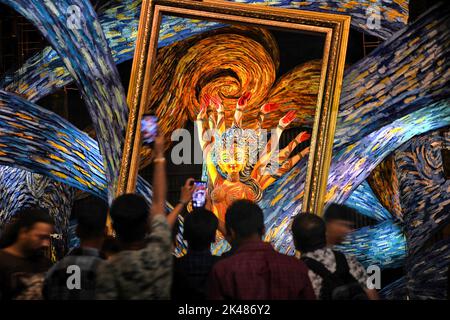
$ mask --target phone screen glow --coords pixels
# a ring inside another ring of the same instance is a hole
[[[195,189],[192,195],[192,203],[193,207],[202,207],[205,205],[207,188],[206,182],[197,181],[194,183]]]
[[[141,124],[141,130],[143,142],[145,144],[149,144],[153,142],[155,140],[157,133],[158,126],[157,125],[157,117],[152,115],[145,115],[142,117]]]

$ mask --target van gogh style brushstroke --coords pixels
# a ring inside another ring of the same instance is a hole
[[[103,156],[105,171],[108,181],[107,187],[110,201],[115,193],[116,183],[118,178],[122,147],[127,119],[127,107],[125,95],[118,72],[96,14],[88,0],[68,0],[42,1],[16,0],[12,1],[0,0],[5,4],[10,6],[33,23],[62,58],[65,66],[75,80],[89,112],[99,141],[99,146]]]
[[[52,112],[36,105],[16,95],[0,90],[0,126],[2,130],[0,134],[0,164],[4,166],[11,166],[47,176],[55,180],[107,200],[107,179],[103,165],[103,159],[97,142],[63,118]],[[137,192],[141,194],[151,203],[151,187],[143,178],[138,178]]]
[[[262,3],[269,6],[306,10],[348,14],[352,16],[352,26],[360,31],[372,34],[383,39],[388,39],[392,34],[405,26],[408,18],[408,7],[409,1],[405,0],[397,1],[380,1],[375,4],[369,1],[285,1],[261,1],[245,1],[254,4]],[[21,93],[34,102],[68,84],[73,80],[57,53],[50,47],[46,47],[43,51],[29,59],[20,69],[13,73],[5,75],[0,81],[0,88]],[[108,3],[98,9],[98,17],[116,63],[120,63],[133,58],[134,49],[140,12],[141,0],[124,0]],[[162,21],[158,47],[163,47],[200,33],[225,26],[218,23],[171,17],[164,17]],[[374,18],[378,12],[371,9],[380,10],[380,25],[375,27],[368,17],[372,13]],[[13,0],[2,0],[6,2]]]
[[[364,182],[371,170],[398,147],[416,135],[449,125],[450,119],[448,100],[449,94],[449,48],[445,45],[449,40],[449,31],[442,29],[449,21],[449,12],[443,7],[437,7],[415,23],[401,31],[370,55],[348,70],[345,77],[333,160],[329,182],[327,200],[346,203],[357,207],[365,213],[370,214],[359,202],[368,201],[378,208],[371,214],[381,222],[376,226],[359,230],[353,234],[340,250],[353,253],[366,263],[376,262],[386,266],[396,266],[402,263],[405,253],[405,240],[398,225],[381,206]],[[56,134],[57,130],[44,131],[40,136],[37,132],[40,120],[57,129],[53,113],[46,114],[36,106],[18,98],[12,98],[3,92],[2,99],[16,105],[16,109],[3,112],[4,126],[13,133],[8,138],[0,137],[8,145],[2,146],[0,159],[4,164],[17,166],[41,173],[76,187],[105,197],[106,176],[104,172],[103,159],[100,155],[98,145],[69,124],[64,123],[74,135],[81,137],[77,142]],[[289,253],[293,250],[288,228],[291,217],[301,210],[302,192],[305,174],[305,161],[300,161],[298,165],[273,186],[267,190],[261,203],[265,210],[268,231],[267,240],[271,240],[280,251]],[[134,46],[119,36],[113,33],[106,37],[123,46],[123,50],[117,51],[111,46],[117,62],[131,55]],[[164,30],[166,45],[193,35],[190,30],[184,29],[178,33],[170,34],[171,29],[179,26],[177,21],[170,21]],[[98,164],[98,168],[89,173],[95,179],[85,175],[84,167],[77,168],[80,164],[74,149]],[[17,146],[22,146],[28,151],[45,154],[47,163],[26,159]],[[30,142],[35,135],[40,139],[52,141],[55,145],[44,146],[40,149]],[[50,67],[39,70],[38,74],[49,71],[60,62],[47,50],[45,56],[53,61]],[[22,81],[22,86],[31,93],[30,97],[36,99],[40,95]],[[65,79],[58,86],[69,80],[64,69],[59,69],[57,79]],[[20,109],[33,120],[27,122],[15,114]],[[124,27],[135,18],[118,17]],[[208,30],[209,26],[195,26],[199,33]],[[290,5],[289,1],[273,1],[275,5]],[[47,94],[56,88],[53,84],[42,92]],[[60,153],[66,163],[51,157]],[[62,169],[66,177],[56,174],[55,168]],[[117,112],[117,105],[107,112]],[[37,109],[36,114],[27,114],[32,109]],[[83,149],[83,144],[97,147]],[[68,61],[73,58],[69,55],[62,55]],[[35,58],[34,63],[39,64],[43,60]],[[57,146],[70,150],[67,154]],[[39,86],[46,88],[44,80]],[[26,122],[26,129],[20,129]],[[99,129],[101,136],[106,135]],[[110,26],[114,27],[113,18]]]

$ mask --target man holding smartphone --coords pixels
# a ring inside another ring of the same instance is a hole
[[[131,300],[139,299],[150,300],[169,299],[172,276],[172,256],[171,231],[167,221],[165,208],[167,187],[164,152],[164,140],[162,136],[157,136],[154,145],[154,154],[153,195],[151,208],[150,209],[144,198],[136,194],[128,194],[122,195],[115,199],[110,209],[110,213],[118,240],[123,250],[115,255],[112,260],[101,263],[97,270],[96,299],[118,299]]]

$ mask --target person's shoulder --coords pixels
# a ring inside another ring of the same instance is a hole
[[[364,268],[362,264],[359,262],[355,256],[348,254],[344,254],[342,253],[345,258],[350,269],[357,268],[359,269]]]
[[[65,256],[60,260],[53,264],[50,268],[47,273],[47,276],[59,270],[67,269],[68,266],[73,264],[71,260],[72,260],[69,256]]]
[[[98,274],[107,273],[112,273],[113,271],[116,267],[121,265],[122,263],[121,264],[122,259],[118,259],[117,255],[113,257],[109,260],[100,260],[98,263],[97,268],[97,272]]]
[[[223,272],[226,270],[232,270],[235,265],[236,265],[240,258],[236,255],[232,255],[225,257],[217,256],[216,261],[213,266],[213,270],[216,272]]]
[[[118,278],[120,273],[119,271],[121,267],[120,266],[113,263],[112,261],[108,260],[103,260],[98,263],[96,270],[96,278],[101,280],[96,280],[101,282],[106,283],[110,281],[114,281],[114,279]]]
[[[301,272],[307,272],[308,270],[306,265],[303,261],[299,259],[294,256],[289,255],[278,252],[276,252],[277,258],[284,264],[291,267],[293,269],[297,270]]]
[[[272,253],[275,257],[276,259],[283,260],[288,262],[292,262],[292,258],[296,259],[293,256],[283,253],[280,252],[275,249],[276,248],[270,247],[271,254]]]
[[[0,267],[2,267],[10,263],[7,262],[11,259],[10,258],[11,255],[5,252],[3,251],[5,250],[0,250]]]
[[[123,270],[127,270],[130,272],[136,272],[141,271],[144,265],[148,264],[148,261],[155,260],[155,261],[159,260],[159,252],[156,250],[152,250],[152,247],[147,245],[145,248],[137,250],[125,250],[118,253],[113,256],[112,259],[105,261],[101,264],[105,270],[117,271],[117,273],[121,273]]]
[[[43,267],[48,269],[49,268],[52,266],[53,266],[53,264],[52,260],[46,257],[44,257],[41,262],[41,263]]]
[[[298,265],[302,265],[302,261],[301,261],[295,257],[287,254],[282,254],[284,253],[277,252],[278,254],[279,259],[283,259],[285,262],[296,266]]]
[[[183,268],[187,261],[188,260],[186,255],[179,257],[174,256],[173,259],[173,263],[174,269]]]
[[[355,256],[354,256],[350,254],[345,253],[338,251],[334,251],[335,254],[339,254],[344,257],[345,257],[346,261],[349,263],[355,264],[359,264],[359,263]]]
[[[230,255],[228,256],[222,256],[218,257],[218,261],[217,261],[216,265],[227,265],[231,263],[235,260],[236,256],[237,255]]]
[[[11,272],[17,265],[18,262],[14,257],[7,253],[0,250],[0,274],[7,273]]]
[[[293,257],[292,257],[294,260],[297,268],[302,272],[307,274],[309,270],[305,262],[300,259]]]
[[[9,262],[19,260],[21,259],[9,253],[2,249],[0,251],[0,263],[11,263]]]

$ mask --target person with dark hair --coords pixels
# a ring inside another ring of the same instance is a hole
[[[171,231],[165,215],[166,191],[167,193],[164,150],[164,142],[162,136],[158,135],[155,140],[153,152],[154,156],[153,190],[152,204],[151,209],[143,197],[135,194],[121,195],[112,202],[110,213],[117,239],[120,243],[122,251],[114,255],[112,259],[101,263],[97,271],[96,299],[122,299],[126,300],[137,299],[169,299],[172,278]]]
[[[136,243],[141,244],[147,234],[150,230],[150,226],[147,222],[149,215],[149,206],[142,196],[135,194],[124,194],[115,199],[112,204],[110,209],[110,213],[117,239],[118,239],[125,248]]]
[[[95,284],[96,272],[98,265],[103,259],[100,253],[103,243],[105,235],[108,206],[105,201],[97,198],[87,203],[80,211],[75,213],[77,221],[76,233],[80,240],[80,246],[71,250],[68,255],[55,264],[48,272],[45,279],[43,293],[45,299],[52,300],[90,300],[95,299]],[[79,272],[79,283],[75,279],[72,287],[68,287],[68,282],[75,272]],[[77,266],[78,270],[72,270],[73,266]]]
[[[295,246],[297,250],[301,252],[301,259],[309,268],[309,277],[313,286],[316,297],[323,300],[344,299],[349,300],[374,299],[378,299],[378,295],[376,289],[367,289],[367,274],[364,268],[354,257],[342,254],[327,247],[326,240],[326,225],[322,218],[316,215],[303,213],[296,216],[293,221],[292,226],[292,232]]]
[[[120,245],[117,239],[112,236],[106,236],[101,250],[101,255],[106,259],[112,259],[113,256],[119,252],[120,252]]]
[[[228,207],[225,218],[227,233],[237,248],[234,254],[217,262],[214,266],[210,275],[208,287],[208,298],[213,300],[232,299],[239,300],[316,299],[308,275],[308,270],[304,264],[293,257],[276,252],[269,243],[265,243],[261,239],[265,232],[262,209],[255,203],[248,200],[237,200]]]
[[[211,244],[215,242],[216,235],[218,224],[218,219],[212,212],[203,208],[195,208],[193,212],[185,217],[183,236],[188,245],[186,256],[174,259],[174,276],[172,290],[172,299],[177,300],[206,300],[207,280],[208,276],[214,264],[218,261],[219,257],[211,254]]]
[[[51,267],[51,262],[45,255],[50,246],[50,237],[53,230],[53,220],[46,210],[39,208],[26,208],[19,211],[5,228],[0,241],[1,245],[0,254],[0,299],[5,300],[28,298],[33,299],[42,299],[41,292],[45,272]]]
[[[352,208],[347,206],[335,203],[331,203],[325,211],[323,217],[325,221],[326,225],[327,234],[327,244],[331,246],[339,244],[343,241],[346,235],[355,230],[355,220],[359,213]]]

